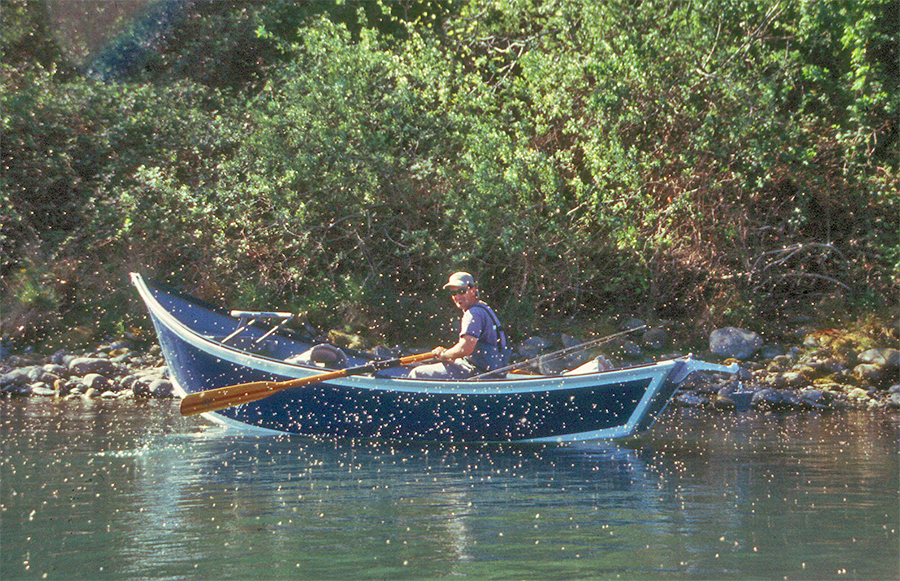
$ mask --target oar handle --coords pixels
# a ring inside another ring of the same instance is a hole
[[[365,365],[281,382],[264,381],[228,386],[189,394],[181,401],[180,410],[183,416],[188,416],[211,412],[262,399],[282,390],[341,378],[349,376],[376,372],[384,369],[411,364],[434,358],[432,353],[424,353],[395,359],[371,362]]]

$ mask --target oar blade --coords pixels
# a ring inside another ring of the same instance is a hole
[[[188,394],[182,401],[180,408],[182,415],[189,416],[212,412],[265,398],[281,390],[302,386],[364,373],[373,373],[380,369],[410,364],[430,359],[434,357],[429,353],[425,353],[388,361],[374,362],[362,366],[319,374],[308,377],[278,382],[268,381],[254,382],[224,387]]]
[[[181,414],[185,416],[196,415],[219,410],[264,398],[279,390],[280,386],[277,382],[261,381],[220,388],[189,394],[182,400],[180,407]]]

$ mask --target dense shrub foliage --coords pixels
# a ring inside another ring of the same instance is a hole
[[[392,340],[408,340],[451,316],[436,290],[448,272],[464,268],[478,274],[491,300],[520,334],[539,321],[598,321],[618,312],[720,325],[830,303],[850,313],[895,303],[900,273],[897,124],[900,112],[898,4],[890,0],[796,3],[771,0],[643,1],[624,0],[360,2],[157,2],[110,22],[105,40],[73,51],[72,31],[61,31],[55,3],[2,0],[2,158],[0,254],[4,337],[32,342],[61,327],[127,325],[140,311],[127,287],[127,271],[138,270],[233,307],[306,310],[316,323],[384,333]]]

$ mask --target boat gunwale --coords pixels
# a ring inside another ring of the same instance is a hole
[[[456,394],[509,394],[584,388],[649,378],[651,382],[646,391],[655,393],[661,383],[681,360],[671,359],[637,366],[590,373],[554,376],[531,376],[478,380],[422,380],[399,377],[370,376],[359,375],[328,381],[327,384],[362,389],[403,391],[413,393]],[[276,359],[253,353],[211,340],[188,326],[162,306],[152,293],[148,284],[139,273],[131,273],[132,281],[152,315],[180,338],[194,348],[234,364],[245,366],[275,375],[290,378],[300,378],[330,371],[322,368],[307,366]],[[204,305],[193,303],[198,307],[217,312]],[[160,292],[174,294],[162,288],[157,288]],[[184,300],[188,300],[184,296],[173,295]],[[188,393],[183,386],[179,386],[184,393]]]

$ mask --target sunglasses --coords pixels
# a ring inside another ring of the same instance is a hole
[[[457,296],[465,294],[469,291],[468,287],[463,289],[451,289],[449,292],[451,296]]]

